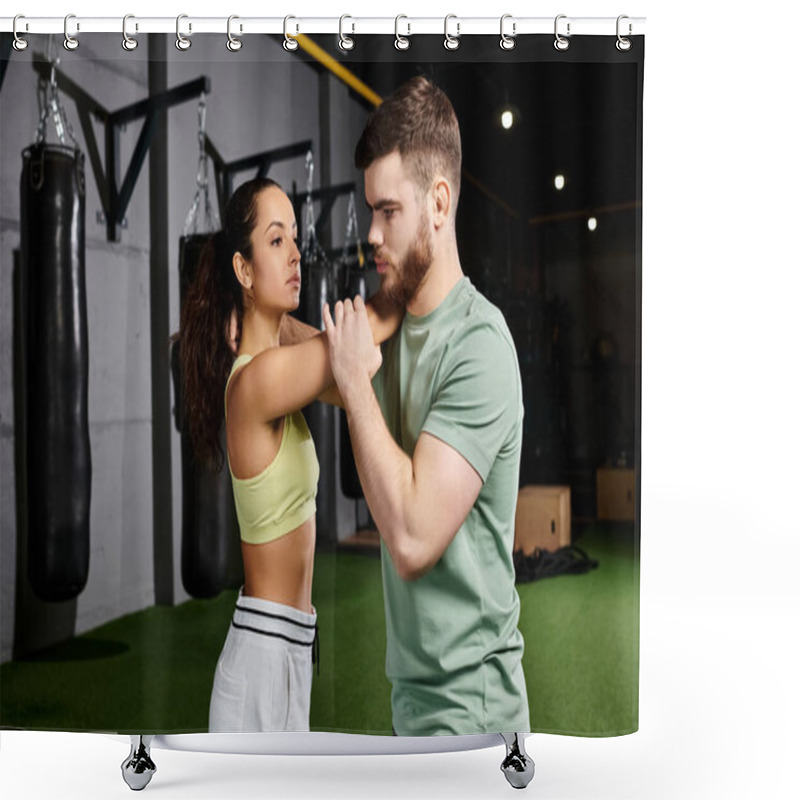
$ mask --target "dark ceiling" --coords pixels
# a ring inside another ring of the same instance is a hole
[[[526,37],[540,42],[524,42],[508,54],[498,47],[498,36],[468,37],[456,53],[445,51],[438,37],[426,36],[412,41],[412,49],[401,54],[394,49],[391,36],[357,36],[355,50],[343,54],[336,45],[336,37],[320,37],[320,44],[383,98],[411,76],[424,73],[444,89],[452,101],[461,125],[464,171],[468,181],[522,219],[529,220],[633,204],[640,199],[637,184],[637,139],[640,123],[638,102],[641,61],[629,54],[621,58],[607,37],[588,37],[592,41],[575,43],[566,56],[552,48],[552,37]],[[518,122],[508,131],[499,124],[500,110],[509,103],[518,113]],[[563,191],[555,191],[552,178],[559,172],[567,179]]]

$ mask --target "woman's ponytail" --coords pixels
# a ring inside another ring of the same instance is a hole
[[[237,315],[238,326],[241,326],[241,293],[229,258],[225,265],[227,245],[225,232],[220,231],[210,236],[203,247],[194,277],[188,288],[181,312],[180,329],[177,339],[183,385],[184,418],[188,423],[188,428],[196,458],[221,468],[224,454],[219,437],[224,415],[224,388],[235,356],[226,338],[232,312]]]
[[[210,236],[203,248],[195,275],[188,288],[181,312],[180,329],[176,336],[183,379],[184,412],[196,457],[219,468],[223,465],[224,453],[220,433],[224,419],[225,389],[238,342],[230,342],[231,322],[235,317],[235,329],[240,335],[243,323],[243,294],[233,268],[233,256],[238,251],[248,262],[252,257],[251,234],[256,224],[258,195],[263,189],[280,186],[270,179],[256,178],[241,185],[233,194],[225,210],[223,230]]]

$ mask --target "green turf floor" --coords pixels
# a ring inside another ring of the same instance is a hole
[[[154,607],[116,620],[68,642],[0,667],[0,727],[46,730],[137,732],[205,732],[215,664],[230,622],[237,592],[229,591],[210,601],[193,600],[176,607]],[[598,525],[586,531],[578,542],[601,566],[589,574],[551,578],[517,586],[521,601],[520,627],[525,640],[524,664],[534,731],[598,736],[628,733],[638,728],[638,564],[631,525]],[[385,633],[379,559],[342,551],[316,555],[313,599],[319,615],[321,653],[320,674],[314,677],[311,707],[311,729],[391,734],[390,687],[384,673]]]

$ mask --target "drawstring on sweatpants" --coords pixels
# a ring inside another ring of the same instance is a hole
[[[319,630],[318,626],[315,626],[314,638],[312,644],[312,664],[316,664],[316,670],[318,676],[320,673],[320,651]]]

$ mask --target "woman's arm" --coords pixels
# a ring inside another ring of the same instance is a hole
[[[375,345],[380,344],[392,336],[399,326],[405,310],[391,301],[379,290],[366,303],[367,314]],[[319,335],[321,331],[287,314],[283,317],[280,335],[281,346],[301,344]],[[331,380],[314,399],[343,408],[343,401],[331,374]]]
[[[402,320],[404,309],[388,299],[383,292],[379,290],[366,301],[367,315],[375,344],[381,344],[392,336],[399,326]],[[321,333],[318,329],[299,320],[286,313],[283,318],[280,333],[281,346],[299,344]]]
[[[301,409],[319,397],[333,382],[326,337],[315,335],[298,344],[273,347],[261,352],[233,375],[228,391],[228,415],[242,416],[258,423],[279,419],[287,414]]]

